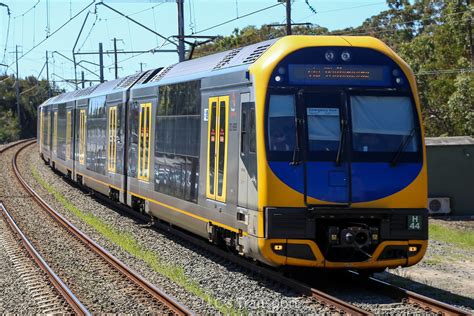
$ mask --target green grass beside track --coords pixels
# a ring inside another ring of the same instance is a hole
[[[162,261],[157,254],[147,249],[143,246],[130,234],[119,231],[109,224],[89,212],[84,212],[70,202],[59,192],[43,180],[36,169],[32,166],[31,171],[33,176],[42,187],[55,197],[56,200],[66,209],[113,243],[136,258],[143,261],[156,272],[168,278],[189,292],[202,299],[225,315],[234,314],[245,314],[247,313],[220,301],[207,292],[195,281],[189,279],[185,274],[184,269],[180,266],[167,263]]]
[[[435,240],[446,242],[460,247],[464,249],[474,250],[474,231],[470,231],[447,227],[439,224],[433,223],[429,223],[429,238]]]

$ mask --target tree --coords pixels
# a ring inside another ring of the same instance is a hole
[[[19,81],[20,93],[21,123],[21,130],[20,127],[16,104],[15,82],[16,78],[12,76],[5,76],[0,76],[0,143],[8,142],[23,138],[33,137],[36,135],[37,107],[48,98],[48,91],[49,85],[47,81],[43,80],[38,81],[38,79],[32,76],[27,77]],[[62,91],[53,88],[53,94],[58,94]]]

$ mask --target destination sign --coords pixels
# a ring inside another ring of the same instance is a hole
[[[365,85],[386,86],[390,84],[389,80],[389,68],[385,66],[344,65],[307,64],[291,64],[288,66],[289,74],[289,82],[293,84],[297,84],[312,85],[316,84],[327,85]]]

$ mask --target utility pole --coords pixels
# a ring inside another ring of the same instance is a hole
[[[100,76],[100,82],[103,83],[104,81],[104,72],[103,55],[103,47],[102,43],[99,43],[99,60]]]
[[[179,61],[181,62],[185,60],[185,56],[184,37],[184,0],[176,0],[178,9],[178,49]]]
[[[46,73],[48,88],[48,97],[50,97],[52,96],[52,92],[51,87],[49,80],[49,66],[48,55],[48,51],[46,51]]]
[[[143,72],[143,65],[144,65],[146,64],[142,62],[138,63],[140,64],[140,72]]]
[[[117,39],[115,38],[113,39],[114,45],[114,57],[115,73],[115,79],[119,78],[118,77],[118,63],[117,46]]]
[[[81,85],[84,90],[85,87],[85,82],[84,71],[81,71],[81,81],[82,85]]]
[[[292,34],[291,23],[292,25],[291,18],[291,0],[286,0],[286,31],[287,35],[291,35]]]
[[[22,133],[22,121],[21,116],[20,101],[19,82],[19,75],[18,56],[18,45],[16,45],[15,53],[16,63],[16,78],[15,83],[16,99],[17,111],[19,123],[20,131],[20,136]]]

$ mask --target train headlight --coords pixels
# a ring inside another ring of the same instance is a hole
[[[349,51],[343,51],[341,54],[341,58],[344,62],[348,62],[350,61],[352,57]]]
[[[336,56],[335,52],[331,50],[327,50],[329,51],[326,51],[325,55],[325,59],[329,62],[335,61],[334,60]]]
[[[279,244],[274,244],[276,245],[273,245],[274,250],[278,251],[282,251],[283,249],[283,245]]]

